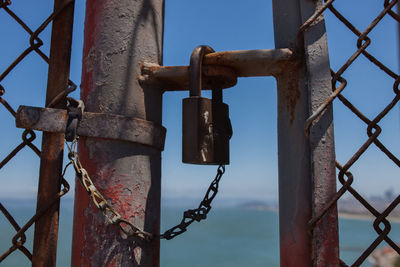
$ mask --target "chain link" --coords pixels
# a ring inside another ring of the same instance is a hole
[[[335,99],[339,99],[343,104],[350,111],[361,121],[366,125],[367,139],[347,161],[343,166],[336,160],[336,165],[338,172],[338,180],[342,185],[337,192],[309,222],[310,231],[313,231],[316,227],[328,213],[337,203],[340,198],[347,192],[351,194],[354,198],[358,202],[375,217],[373,227],[378,236],[362,253],[351,266],[360,266],[384,240],[394,251],[400,254],[400,246],[389,237],[389,233],[391,229],[391,225],[387,217],[400,203],[400,194],[380,212],[360,193],[355,188],[352,184],[357,178],[349,171],[352,167],[369,148],[373,144],[383,152],[392,162],[395,166],[400,167],[400,158],[396,157],[390,150],[379,138],[383,130],[379,124],[382,120],[400,101],[400,92],[399,88],[400,80],[400,76],[378,59],[367,49],[373,41],[371,33],[384,18],[389,19],[390,17],[400,24],[400,15],[394,11],[396,4],[399,5],[400,0],[385,0],[383,4],[383,8],[364,30],[360,30],[353,25],[348,18],[341,13],[334,5],[337,0],[324,0],[324,4],[301,26],[298,37],[300,39],[305,32],[318,22],[324,11],[329,10],[333,16],[351,32],[357,39],[356,48],[354,52],[340,68],[336,72],[331,70],[333,92],[323,103],[307,120],[305,124],[305,131],[307,136],[311,128],[318,124],[319,119]],[[362,56],[374,65],[380,69],[393,84],[393,97],[379,113],[373,119],[369,118],[364,114],[346,97],[342,93],[347,87],[349,82],[343,77],[346,72],[358,58]],[[347,266],[342,260],[340,266]]]
[[[17,66],[29,55],[35,54],[39,56],[44,62],[49,63],[49,57],[40,48],[46,43],[39,36],[49,25],[56,17],[63,19],[63,10],[74,3],[74,0],[64,1],[64,4],[55,10],[42,22],[38,28],[33,29],[28,26],[21,17],[14,13],[11,1],[7,0],[0,0],[0,11],[2,16],[6,16],[11,21],[17,24],[24,33],[27,34],[28,46],[20,53],[15,57],[11,64],[0,70],[0,106],[4,107],[10,116],[15,118],[16,111],[12,104],[7,101],[7,91],[10,91],[11,86],[7,86],[5,81]],[[15,219],[10,211],[0,202],[0,215],[4,215],[16,233],[12,238],[11,245],[6,251],[0,254],[0,264],[14,252],[18,250],[24,254],[28,260],[32,261],[32,254],[26,246],[27,238],[25,234],[32,226],[36,222],[69,191],[69,185],[64,178],[65,171],[57,177],[53,179],[60,179],[62,187],[59,192],[55,194],[53,198],[44,205],[38,207],[35,213],[27,222],[20,226]],[[18,153],[26,148],[30,149],[39,157],[41,157],[41,150],[33,143],[36,139],[36,135],[34,131],[25,129],[22,133],[22,141],[9,153],[5,157],[0,159],[0,170],[10,162]],[[53,98],[47,107],[52,107],[64,99],[67,95],[78,87],[69,79],[67,88],[57,96]],[[7,36],[3,36],[3,42],[7,42]],[[18,94],[23,96],[23,91]]]
[[[67,169],[68,165],[66,165],[63,172],[61,175],[61,184],[63,188],[46,204],[38,209],[34,215],[20,228],[17,222],[4,206],[0,202],[0,210],[5,216],[10,223],[17,232],[12,239],[12,246],[4,253],[0,257],[0,263],[6,258],[13,252],[18,249],[30,260],[32,260],[32,254],[24,245],[26,238],[25,232],[36,222],[38,221],[40,217],[52,207],[56,202],[60,200],[61,197],[68,193],[70,189],[70,185],[68,183],[65,179],[65,173]]]
[[[121,216],[99,191],[94,184],[85,168],[83,168],[78,156],[77,149],[78,139],[74,139],[69,145],[67,141],[68,157],[70,161],[66,167],[66,168],[72,165],[79,180],[88,194],[95,206],[99,209],[110,224],[117,224],[120,228],[120,230],[128,236],[136,236],[148,241],[156,237],[152,234],[142,230],[135,226],[126,219]],[[207,218],[207,214],[212,209],[211,204],[218,192],[219,183],[225,171],[225,165],[220,165],[217,170],[216,178],[211,183],[205,195],[197,209],[190,209],[184,212],[183,218],[179,224],[169,229],[159,236],[159,238],[169,240],[187,231],[187,227],[195,221],[199,222]]]
[[[72,165],[79,180],[90,197],[94,205],[99,209],[110,224],[118,224],[120,230],[128,236],[136,236],[146,240],[150,240],[154,238],[153,234],[144,231],[135,226],[126,219],[121,216],[107,201],[105,197],[100,192],[96,187],[90,177],[87,171],[81,164],[77,151],[78,137],[75,130],[74,133],[72,142],[69,144],[67,140],[65,140],[68,150],[68,157],[70,161],[65,168]],[[181,223],[173,227],[158,237],[160,238],[169,240],[183,233],[189,225],[195,221],[199,221],[204,220],[211,209],[211,203],[218,191],[219,182],[225,171],[225,165],[219,165],[215,179],[213,180],[208,189],[205,196],[197,209],[192,209],[185,211]],[[83,102],[69,97],[68,100],[68,110],[75,106],[79,107],[80,115],[79,117],[76,112],[69,116],[77,120],[81,119],[84,108]],[[78,122],[76,120],[75,129]]]
[[[94,205],[99,209],[110,224],[117,224],[120,228],[120,230],[128,236],[134,236],[139,237],[145,240],[150,240],[154,237],[152,234],[144,231],[135,226],[126,219],[121,216],[114,208],[113,206],[109,204],[105,198],[96,187],[94,184],[85,168],[83,168],[78,156],[77,149],[77,145],[78,141],[76,137],[69,145],[66,141],[68,152],[68,157],[70,161],[69,165],[72,165],[75,171],[76,175],[91,199]]]
[[[211,203],[215,197],[218,192],[219,183],[222,177],[225,172],[225,165],[220,165],[217,170],[217,173],[215,178],[211,183],[203,199],[199,205],[197,209],[190,209],[184,212],[183,217],[180,223],[161,234],[159,238],[169,240],[185,232],[186,232],[188,226],[195,221],[199,222],[207,218],[207,214],[211,209]]]
[[[351,32],[357,40],[357,46],[354,52],[338,70],[332,72],[332,78],[333,92],[307,121],[305,128],[306,134],[317,124],[320,117],[336,98],[338,99],[367,126],[368,139],[343,165],[336,163],[339,181],[342,185],[332,199],[326,203],[325,208],[313,216],[309,223],[311,231],[347,191],[376,218],[373,225],[378,237],[370,244],[353,264],[353,266],[360,266],[383,240],[396,251],[400,254],[400,247],[389,236],[391,226],[387,217],[400,202],[400,196],[396,197],[383,211],[379,211],[370,204],[351,184],[357,179],[350,171],[352,167],[371,145],[376,145],[396,166],[400,167],[400,160],[379,140],[382,130],[379,123],[400,100],[400,92],[399,88],[400,78],[396,73],[372,55],[367,49],[373,41],[370,33],[380,22],[384,18],[391,18],[400,23],[400,15],[394,11],[395,5],[399,4],[399,0],[384,0],[383,7],[381,11],[364,30],[357,29],[334,5],[339,0],[324,0],[324,4],[301,26],[297,38],[302,39],[304,33],[316,24],[324,12],[329,10],[333,16]],[[342,93],[346,89],[348,81],[344,78],[346,70],[362,55],[389,77],[392,78],[394,95],[392,100],[375,118],[368,118],[355,107]],[[130,236],[136,236],[149,240],[155,236],[137,228],[124,218],[113,208],[96,188],[89,175],[80,162],[76,151],[77,139],[68,145],[70,163],[65,168],[73,165],[77,176],[97,208],[101,210],[104,215],[111,224],[118,224],[122,232]],[[55,11],[36,29],[29,28],[27,24],[10,9],[11,1],[7,0],[0,0],[0,9],[14,21],[20,25],[29,38],[29,45],[5,70],[0,73],[0,83],[31,53],[37,53],[45,62],[49,61],[48,57],[40,48],[44,42],[38,37],[54,18],[60,14],[62,9],[73,1],[66,2],[65,6]],[[55,203],[69,190],[69,185],[62,176],[63,189],[48,203],[39,209],[27,223],[20,227],[7,209],[0,202],[0,211],[10,223],[17,233],[12,240],[12,245],[4,254],[0,255],[0,263],[16,250],[21,251],[29,260],[33,257],[24,244],[26,240],[25,232]],[[218,169],[217,174],[197,209],[191,209],[184,212],[182,221],[178,224],[157,237],[169,240],[185,232],[191,223],[206,219],[208,213],[211,209],[211,203],[218,191],[219,182],[225,171],[225,167],[221,165]],[[0,170],[23,149],[27,147],[39,156],[41,152],[33,143],[36,137],[35,133],[30,130],[25,130],[22,135],[22,142],[11,151],[5,158],[0,160]],[[6,99],[7,86],[0,84],[0,103],[13,118],[16,114],[15,110]],[[70,80],[68,88],[53,99],[47,107],[53,107],[77,86]],[[347,266],[343,261],[340,266]],[[383,224],[383,230],[378,226]]]

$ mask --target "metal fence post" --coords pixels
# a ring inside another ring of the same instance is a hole
[[[140,118],[161,124],[162,94],[160,90],[149,89],[139,83],[140,67],[144,61],[162,65],[164,0],[147,0],[133,1],[129,0],[113,1],[109,0],[105,1],[87,0],[85,25],[81,97],[85,104],[87,112],[111,113]],[[81,138],[78,151],[82,164],[87,170],[96,186],[120,214],[136,226],[154,234],[159,234],[160,220],[161,151],[154,148],[126,142],[91,138]],[[93,206],[86,193],[77,180],[75,195],[72,259],[72,266],[159,266],[159,240],[156,239],[150,242],[131,237],[127,238],[120,234],[118,225],[108,225],[102,213]]]
[[[46,100],[46,106],[55,99],[55,97],[66,91],[68,87],[73,23],[74,7],[74,2],[69,0],[54,0],[54,10],[63,9],[53,20],[49,65]],[[63,159],[64,139],[64,134],[51,133],[45,132],[43,134],[40,167],[40,171],[37,202],[37,211],[49,202],[53,200],[60,190]],[[41,216],[35,224],[35,229],[32,262],[32,266],[55,266],[56,262],[59,210],[59,199],[48,211]],[[65,108],[65,100],[57,103],[54,107],[59,108]]]
[[[273,0],[275,42],[276,48],[290,47],[295,50],[299,59],[299,64],[293,67],[289,66],[277,80],[278,88],[278,142],[279,176],[279,209],[280,231],[280,252],[281,266],[285,267],[292,266],[339,266],[338,234],[337,229],[337,213],[335,205],[316,226],[312,232],[309,222],[313,216],[320,211],[336,192],[335,160],[333,130],[332,106],[325,112],[311,129],[309,139],[305,133],[305,123],[308,118],[324,101],[332,92],[331,85],[329,61],[324,20],[322,16],[315,23],[300,36],[299,31],[301,26],[315,11],[323,1],[299,0]]]

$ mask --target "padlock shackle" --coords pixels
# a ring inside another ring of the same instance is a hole
[[[193,50],[193,51],[191,55],[190,62],[189,71],[190,69],[190,83],[189,87],[190,93],[190,97],[197,96],[201,96],[202,84],[202,64],[204,56],[207,54],[215,52],[210,46],[202,45],[197,47]]]

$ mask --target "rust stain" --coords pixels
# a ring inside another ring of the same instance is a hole
[[[86,250],[82,250],[82,246],[86,243],[86,239],[84,234],[84,229],[86,220],[89,219],[85,215],[83,211],[87,204],[89,206],[87,194],[83,187],[79,186],[79,181],[76,181],[77,184],[75,188],[74,214],[73,235],[73,239],[72,243],[75,245],[72,248],[72,259],[71,266],[83,266],[91,263],[84,260],[88,257],[85,257],[84,252]]]
[[[327,266],[328,263],[330,267],[331,266],[339,266],[339,250],[337,236],[338,236],[337,229],[337,209],[335,204],[321,221],[319,221],[314,229],[314,236],[316,245],[315,252],[315,259],[317,262],[317,266]]]
[[[301,95],[299,83],[299,74],[297,69],[292,66],[288,66],[290,67],[286,67],[285,71],[283,73],[280,81],[285,83],[284,90],[284,94],[286,101],[286,106],[288,111],[290,115],[290,123],[293,124],[295,116],[295,112],[297,104],[300,99]]]
[[[96,244],[96,238],[92,235],[93,231],[92,227],[101,227],[97,225],[89,225],[88,222],[94,222],[93,214],[96,212],[87,194],[87,193],[81,185],[78,179],[76,179],[74,208],[73,243],[74,245],[72,249],[72,259],[71,266],[90,266],[91,263],[89,255],[94,255],[96,251],[96,246],[90,246]],[[96,170],[96,166],[89,157],[89,153],[83,139],[81,139],[78,148],[81,161],[85,166],[85,168],[90,175]]]
[[[142,63],[141,64],[140,68],[143,75],[144,74],[151,74],[155,72],[159,69],[160,69],[160,66],[154,65],[150,65]],[[165,66],[164,68],[166,68]]]
[[[137,218],[138,216],[143,219],[145,216],[145,209],[142,203],[144,203],[143,200],[146,200],[147,191],[142,184],[135,184],[133,187],[133,184],[126,183],[127,180],[133,180],[129,175],[125,174],[118,175],[121,177],[128,177],[128,179],[117,179],[120,181],[118,183],[114,181],[113,183],[109,183],[110,177],[115,176],[112,171],[107,174],[106,170],[102,176],[102,178],[107,183],[107,187],[103,189],[103,195],[107,198],[113,200],[113,205],[118,211],[122,217],[129,218]]]
[[[81,88],[82,86],[81,95],[81,99],[85,102],[87,97],[93,89],[94,83],[93,84],[94,76],[92,66],[98,63],[96,62],[92,62],[94,58],[91,58],[91,51],[94,46],[98,33],[98,28],[97,21],[101,21],[103,6],[96,1],[92,0],[88,0],[86,5],[87,5],[85,20],[84,44],[83,51],[82,75],[82,79]]]
[[[74,217],[74,234],[72,266],[119,266],[118,264],[126,265],[128,261],[119,256],[126,255],[133,258],[133,244],[132,239],[124,239],[119,235],[118,226],[107,224],[106,220],[99,210],[95,208],[83,187],[77,182],[76,188]],[[135,190],[136,181],[129,181],[134,175],[129,171],[119,175],[118,170],[118,165],[111,156],[99,151],[99,146],[85,146],[85,139],[80,139],[79,154],[82,164],[95,184],[107,200],[111,200],[114,208],[125,218],[129,218],[131,213],[138,222],[144,221],[147,191],[141,184],[144,181],[138,181],[139,187]],[[95,97],[96,82],[101,78],[102,70],[99,63],[109,59],[102,58],[100,52],[102,48],[101,32],[103,27],[102,23],[111,19],[111,11],[116,1],[112,0],[97,1],[93,0],[88,0],[86,9],[84,55],[82,73],[82,84],[81,97],[85,102],[88,97]],[[137,249],[138,258],[148,252]],[[139,244],[143,246],[147,251],[147,244]],[[134,264],[132,260],[128,265]]]

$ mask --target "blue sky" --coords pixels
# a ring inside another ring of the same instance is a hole
[[[218,199],[247,198],[263,200],[276,200],[278,192],[277,151],[277,104],[275,79],[271,77],[240,78],[236,87],[225,90],[224,99],[229,105],[234,134],[231,140],[231,162],[221,183]],[[208,44],[217,51],[274,48],[272,9],[271,1],[261,0],[244,1],[234,0],[211,0],[193,1],[166,0],[164,47],[164,65],[188,65],[190,55],[194,47],[201,44]],[[181,100],[188,96],[188,92],[166,92],[163,101],[163,123],[167,130],[166,148],[162,155],[163,159],[163,197],[202,197],[210,182],[214,178],[216,167],[181,164]],[[344,74],[349,83],[343,94],[371,119],[390,102],[394,95],[392,90],[393,80],[361,56]],[[47,75],[47,66],[36,54],[30,54],[1,84],[7,89],[4,97],[16,110],[19,105],[43,106]],[[355,177],[354,186],[366,195],[380,194],[390,188],[399,191],[399,169],[373,145],[351,170]],[[0,171],[0,198],[15,197],[34,197],[36,193],[39,160],[30,149],[25,149]],[[344,164],[367,138],[365,125],[336,100],[334,106],[336,154],[339,161]],[[370,35],[372,43],[368,50],[398,73],[399,60],[396,22],[387,16]],[[356,37],[328,11],[326,15],[331,66],[336,71],[356,49]],[[15,22],[11,21],[4,11],[0,10],[1,36],[7,36],[0,44],[0,73],[29,43],[29,38]],[[342,1],[337,0],[335,6],[362,31],[382,9],[384,1],[368,0]],[[71,79],[80,84],[84,12],[84,1],[77,0],[76,4],[71,69]],[[16,1],[10,7],[34,30],[52,11],[52,1],[42,1],[40,8],[35,1]],[[397,105],[380,124],[383,130],[380,139],[396,155],[400,155],[399,133],[400,129],[399,108]],[[13,118],[0,106],[0,120],[3,128],[0,146],[0,159],[4,158],[20,141],[21,130],[14,127]],[[42,49],[48,54],[50,33],[50,27],[39,36],[46,42]],[[73,187],[73,172],[68,172],[67,179]],[[35,143],[40,147],[40,133]],[[76,91],[73,96],[80,97]]]

